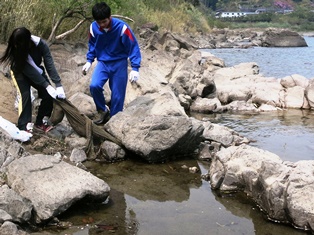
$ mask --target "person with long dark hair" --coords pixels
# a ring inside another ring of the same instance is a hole
[[[18,108],[19,117],[17,127],[21,130],[27,130],[28,123],[32,123],[32,112],[31,87],[35,88],[38,92],[38,96],[41,100],[34,125],[36,129],[47,132],[53,128],[42,120],[46,117],[50,117],[53,109],[53,99],[59,98],[64,100],[66,97],[61,83],[61,79],[55,67],[53,59],[49,48],[47,44],[44,40],[37,36],[32,35],[28,29],[24,27],[15,28],[9,38],[7,47],[3,55],[0,59],[0,64],[4,64],[6,66],[10,66],[11,76],[14,84],[17,89],[20,98]],[[57,88],[55,89],[51,84],[45,71],[46,70],[50,78]],[[40,64],[43,62],[44,66]]]

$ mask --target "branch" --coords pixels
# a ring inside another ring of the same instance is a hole
[[[81,25],[88,19],[82,19],[82,20],[78,22],[76,26],[70,30],[66,31],[66,32],[59,35],[54,38],[56,39],[62,39],[68,35],[72,33],[80,27],[80,25]]]
[[[123,19],[128,20],[132,22],[134,22],[134,20],[128,17],[119,15],[113,15],[111,16]]]
[[[54,26],[50,35],[47,41],[50,46],[52,43],[53,43],[55,39],[55,35],[58,28],[61,23],[66,17],[64,17],[66,16],[62,17],[58,20]]]
[[[89,18],[85,17],[77,23],[75,27],[59,35],[55,36],[57,30],[60,25],[64,19],[69,18],[73,18],[73,14],[83,14],[79,11],[69,10],[67,10],[65,15],[63,15],[55,24],[55,15],[53,21],[54,27],[53,25],[52,31],[47,41],[49,46],[54,43],[55,40],[58,39],[62,39],[68,35],[76,31],[85,21],[90,20]],[[134,22],[134,20],[128,17],[119,15],[113,15],[111,16],[115,17],[131,21],[132,22]]]

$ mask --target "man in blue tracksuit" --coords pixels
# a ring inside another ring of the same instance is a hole
[[[111,17],[111,8],[104,2],[95,4],[92,10],[92,14],[95,21],[91,23],[90,28],[89,49],[87,55],[87,61],[82,70],[83,74],[86,74],[94,60],[96,58],[98,62],[93,73],[90,85],[90,91],[95,103],[100,118],[94,121],[95,124],[104,124],[114,115],[123,109],[128,77],[128,59],[130,60],[132,69],[130,73],[129,80],[132,82],[136,82],[139,78],[139,71],[141,60],[141,55],[138,43],[130,27],[123,21],[117,18]],[[108,109],[107,111],[105,98],[103,94],[103,88],[108,79],[111,92],[111,100],[110,113]]]

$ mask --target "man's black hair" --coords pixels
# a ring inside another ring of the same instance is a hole
[[[110,18],[111,14],[111,9],[105,2],[101,2],[94,5],[92,9],[92,13],[94,20],[102,20],[108,18]]]

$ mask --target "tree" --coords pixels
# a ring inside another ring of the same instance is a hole
[[[47,40],[48,44],[52,44],[56,39],[60,39],[63,38],[76,30],[86,21],[90,19],[91,19],[91,14],[89,13],[92,6],[93,5],[94,5],[96,1],[94,0],[90,1],[78,0],[71,0],[63,1],[53,0],[51,3],[51,9],[62,9],[58,12],[55,12],[52,24],[52,29],[49,37]],[[75,26],[69,30],[57,36],[57,32],[60,26],[66,18],[73,18],[77,19],[77,22]]]
[[[202,0],[202,2],[206,7],[211,8],[214,12],[216,9],[216,5],[218,1],[219,0]]]
[[[61,1],[55,0],[51,3],[53,3],[52,9],[55,9],[56,6],[62,9],[59,14],[55,13],[52,24],[53,25],[52,30],[49,37],[47,41],[49,45],[54,43],[54,40],[61,39],[74,32],[86,21],[92,19],[91,13],[91,9],[93,5],[98,1],[96,0],[87,1],[85,0],[73,0]],[[61,33],[62,34],[56,35],[58,30],[63,21],[68,18],[73,18],[77,20],[77,21],[73,28],[71,28],[65,32]],[[107,3],[111,8],[115,8],[120,7],[119,1],[114,1],[111,6],[111,1],[107,1]],[[130,21],[134,21],[131,18],[119,15],[112,15],[112,16],[125,19]],[[57,19],[58,15],[60,17]]]

